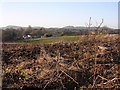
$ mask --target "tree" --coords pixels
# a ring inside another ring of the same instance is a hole
[[[12,29],[5,29],[7,30],[3,30],[2,33],[2,41],[12,41],[17,40],[17,34],[18,32],[16,30]]]
[[[31,29],[33,28],[29,25],[24,32],[24,35],[27,35],[31,33],[33,29]]]

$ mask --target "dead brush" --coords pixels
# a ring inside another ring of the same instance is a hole
[[[118,49],[118,47],[115,47],[115,46],[111,48],[110,47],[98,46],[98,52],[96,53],[96,57],[94,61],[94,75],[93,84],[92,88],[119,88],[120,86],[119,82],[120,78],[119,79],[119,61],[117,61],[118,62],[118,63],[116,63],[115,59],[116,60],[119,56],[117,58],[113,56],[115,55],[114,54],[115,54]],[[97,63],[98,61],[103,62],[101,63]],[[115,53],[113,54],[111,53]],[[99,56],[101,57],[98,57]]]
[[[63,88],[65,88],[64,83],[63,85],[62,79],[65,77],[62,77],[63,74],[67,77],[71,79],[74,83],[78,84],[78,82],[72,77],[68,74],[66,73],[67,69],[69,66],[64,64],[65,63],[62,63],[64,59],[61,57],[59,52],[57,50],[58,55],[55,57],[51,57],[47,54],[46,53],[46,52],[43,48],[42,50],[44,54],[42,57],[41,59],[41,57],[37,60],[39,64],[41,64],[43,69],[42,70],[42,74],[43,72],[47,73],[43,75],[45,76],[41,77],[45,79],[45,83],[46,83],[44,87],[44,89],[48,86],[52,84],[53,83],[60,83]]]
[[[82,88],[118,88],[120,85],[119,73],[119,69],[120,65],[118,64],[120,55],[118,45],[119,47],[119,39],[115,40],[111,38],[101,40],[102,38],[97,37],[97,40],[90,39],[90,42],[86,41],[71,43],[65,43],[47,44],[43,46],[39,45],[40,44],[28,45],[18,45],[20,48],[10,45],[4,46],[4,50],[3,55],[4,59],[2,60],[6,60],[10,58],[10,60],[14,63],[8,63],[8,65],[6,65],[4,61],[3,64],[3,69],[4,73],[3,82],[3,87],[21,88],[28,87],[37,87],[41,89],[50,89],[54,90],[55,89],[59,90],[68,89],[70,90]],[[7,59],[4,57],[6,57],[6,53],[11,55]],[[16,59],[17,58],[16,63],[12,60]],[[30,54],[31,58],[27,58]],[[12,50],[11,50],[7,48],[11,48],[12,46]],[[25,55],[27,54],[25,53],[29,54],[29,55]],[[21,58],[17,57],[20,56]],[[33,57],[36,57],[36,59],[34,58]],[[12,52],[14,51],[15,53]],[[21,53],[20,55],[18,54]]]
[[[79,62],[80,61],[75,61],[71,64],[65,63],[63,62],[65,61],[63,57],[60,56],[60,53],[57,49],[57,53],[56,57],[52,57],[48,54],[46,52],[44,48],[42,48],[42,53],[45,53],[41,55],[40,56],[36,62],[37,63],[41,65],[41,72],[40,76],[43,76],[38,79],[44,79],[44,87],[43,87],[44,89],[50,87],[50,86],[53,87],[59,88],[59,90],[61,86],[63,88],[61,89],[70,88],[72,87],[69,87],[65,84],[69,82],[69,84],[73,84],[71,83],[75,84],[73,86],[74,89],[76,87],[74,86],[79,87],[82,82],[79,80],[82,80],[83,77],[86,78],[82,75],[86,73],[81,67],[80,68],[78,64]],[[55,87],[58,85],[56,84],[59,84],[59,87]]]

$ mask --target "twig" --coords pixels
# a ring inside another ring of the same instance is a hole
[[[62,79],[60,82],[64,90],[65,87],[66,88],[62,82]]]
[[[94,88],[96,81],[98,78],[98,76],[94,79],[92,88]]]
[[[99,75],[97,76],[104,80],[109,80]]]
[[[113,82],[114,80],[118,80],[120,78],[113,78],[113,79],[108,81],[102,84],[107,84]]]
[[[98,26],[96,30],[98,30],[100,28],[104,21],[104,19],[102,19],[102,21],[99,26]]]
[[[45,89],[51,81],[52,80],[48,81],[48,82],[44,87],[43,89]]]
[[[73,82],[77,83],[75,84],[80,84],[69,75],[65,72],[61,70],[61,72],[62,72],[71,79],[73,80]]]
[[[89,23],[88,30],[90,30],[90,26],[92,25],[91,22],[91,18],[90,16]]]

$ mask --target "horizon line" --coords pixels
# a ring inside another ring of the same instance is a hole
[[[81,25],[67,25],[59,27],[60,26],[51,26],[45,27],[47,26],[34,25],[24,25],[26,26],[20,25],[6,25],[4,26],[0,26],[0,28],[4,28],[10,26],[25,27],[30,27],[28,26],[35,27],[48,28],[62,28],[70,26],[75,27],[86,27],[87,29],[87,26]],[[102,27],[106,27],[114,29],[120,29],[118,27],[116,28],[104,25],[100,26]],[[97,26],[90,26],[93,27],[99,27]]]

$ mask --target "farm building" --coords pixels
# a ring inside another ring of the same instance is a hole
[[[23,36],[23,39],[31,39],[33,37],[30,35],[25,35],[27,36]]]

